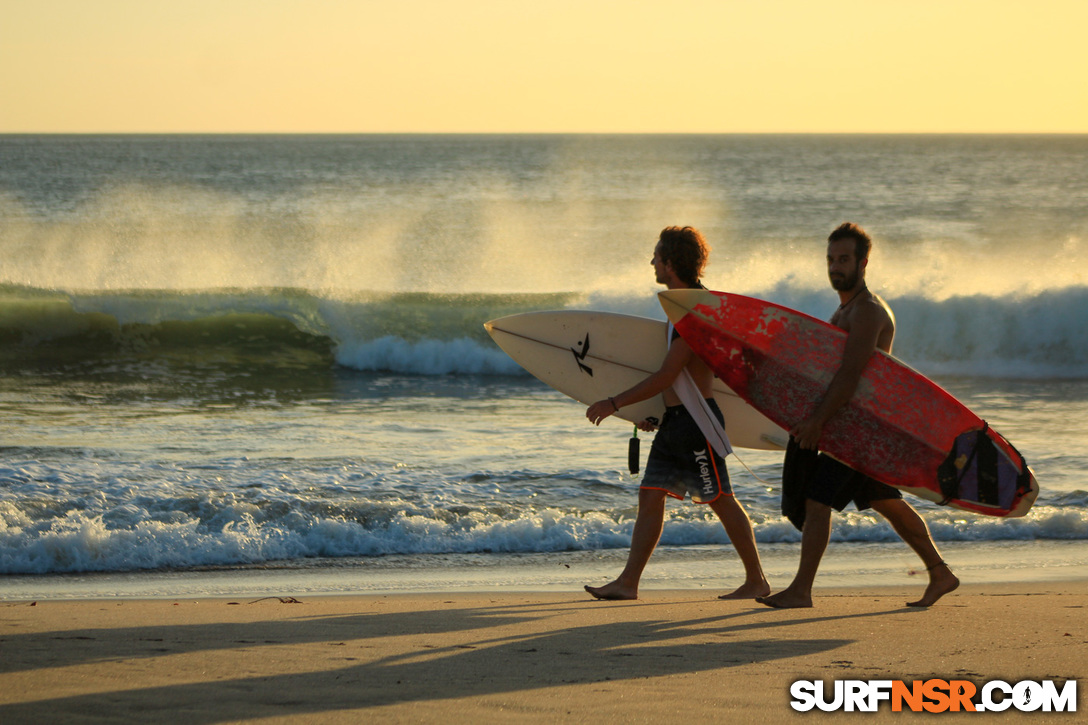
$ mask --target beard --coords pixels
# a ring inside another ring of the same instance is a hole
[[[833,289],[837,291],[848,291],[855,288],[859,280],[860,264],[857,264],[853,273],[840,276],[829,276],[830,282]]]

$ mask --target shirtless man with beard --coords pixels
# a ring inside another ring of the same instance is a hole
[[[830,538],[832,507],[840,511],[852,500],[860,511],[871,507],[883,516],[921,559],[929,575],[928,585],[920,600],[908,602],[908,606],[927,607],[958,587],[959,581],[941,557],[923,519],[903,498],[899,490],[863,475],[825,454],[819,454],[806,495],[800,562],[796,576],[787,588],[770,596],[758,597],[757,601],[774,608],[812,607],[812,589],[817,570]],[[854,395],[866,364],[876,349],[890,353],[895,332],[895,319],[891,309],[880,297],[868,290],[864,279],[872,243],[869,235],[857,224],[843,223],[829,235],[827,250],[828,275],[832,286],[839,294],[840,305],[829,321],[848,333],[842,362],[827,390],[810,415],[789,432],[801,449],[817,449],[824,425]]]

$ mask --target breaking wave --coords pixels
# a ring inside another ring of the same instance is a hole
[[[487,338],[482,323],[499,316],[535,310],[585,308],[664,318],[653,295],[505,294],[360,293],[339,298],[293,289],[73,293],[9,286],[0,288],[0,336],[8,363],[29,360],[37,362],[119,356],[201,356],[213,348],[241,359],[298,364],[300,352],[315,366],[337,364],[351,369],[425,375],[472,374],[521,374],[521,370]],[[896,355],[927,374],[1017,378],[1088,378],[1088,287],[1074,287],[1015,298],[976,295],[935,300],[913,295],[889,299],[899,318]],[[819,317],[826,317],[832,300],[826,292],[789,289],[779,284],[761,296]]]

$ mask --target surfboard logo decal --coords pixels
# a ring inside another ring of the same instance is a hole
[[[580,370],[593,377],[593,369],[582,362],[588,354],[590,347],[590,340],[588,332],[582,342],[575,344],[582,349],[580,353],[574,348],[569,348],[574,356]]]

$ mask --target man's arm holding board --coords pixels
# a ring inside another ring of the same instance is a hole
[[[652,398],[672,386],[681,372],[690,362],[693,356],[691,349],[682,338],[676,337],[673,341],[660,368],[641,382],[613,397],[596,402],[587,408],[586,417],[597,426],[607,417],[617,412],[620,408]]]
[[[848,334],[841,363],[825,393],[810,416],[792,428],[790,434],[802,448],[816,449],[826,423],[838,410],[850,400],[856,391],[862,374],[877,346],[880,335],[887,321],[883,308],[878,304],[859,305],[850,321]]]

